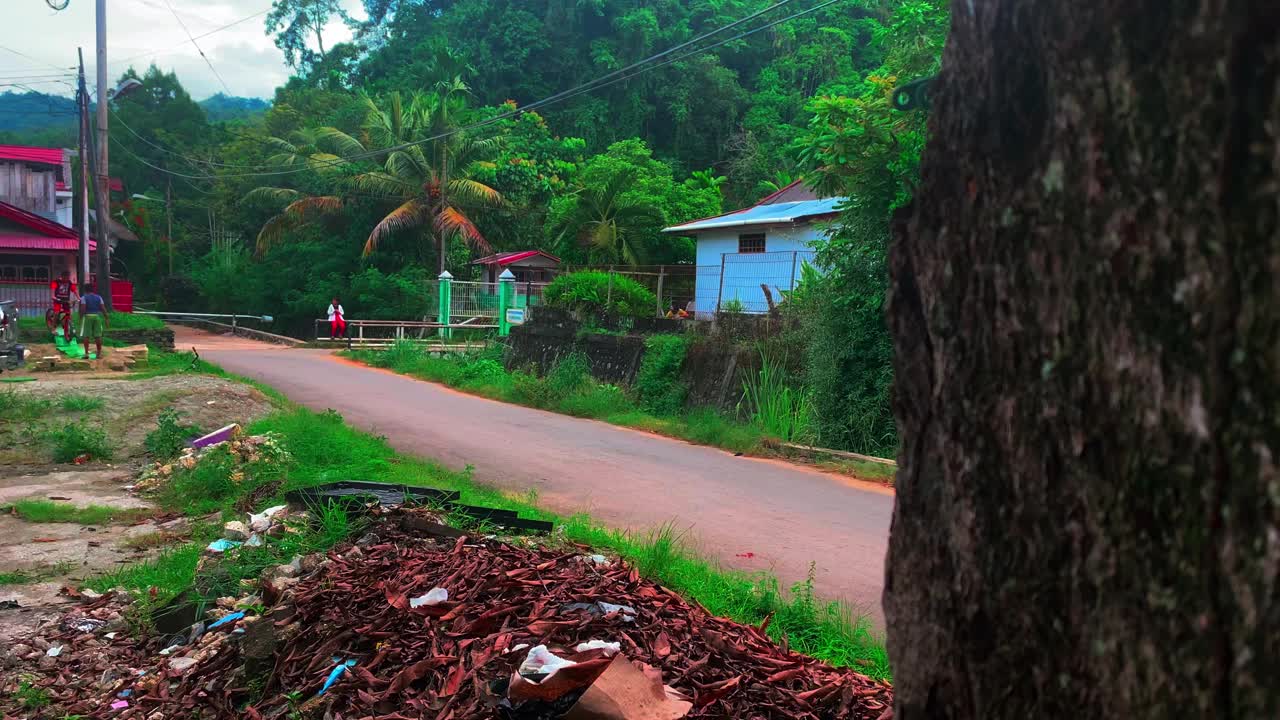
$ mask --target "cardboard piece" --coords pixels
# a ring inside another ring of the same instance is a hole
[[[565,720],[677,720],[686,716],[693,706],[675,691],[665,687],[657,673],[648,673],[619,654],[565,715]]]

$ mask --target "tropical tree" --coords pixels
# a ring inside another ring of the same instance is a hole
[[[573,208],[559,221],[557,239],[560,243],[571,237],[590,249],[599,259],[631,265],[639,265],[644,254],[637,241],[639,236],[662,224],[664,220],[661,210],[643,199],[625,194],[635,180],[635,173],[625,172],[612,176],[604,186],[582,188],[577,194]]]
[[[300,63],[309,64],[326,57],[323,36],[323,29],[335,15],[349,24],[351,19],[339,0],[274,0],[272,7],[266,18],[265,28],[268,35],[275,35],[275,44],[284,52],[286,63],[292,67],[299,67]],[[307,39],[314,34],[318,50],[318,58],[307,46]]]
[[[440,271],[445,271],[449,240],[459,238],[475,252],[489,252],[490,246],[472,218],[475,212],[503,205],[502,194],[472,176],[497,148],[497,140],[473,138],[453,131],[452,119],[461,106],[459,95],[467,88],[458,80],[442,84],[436,92],[413,95],[407,103],[399,93],[392,93],[381,108],[371,97],[363,96],[368,111],[361,132],[363,142],[331,127],[298,133],[293,142],[277,140],[278,161],[306,162],[319,169],[336,167],[335,159],[373,157],[381,160],[381,169],[362,172],[342,182],[352,191],[396,204],[371,230],[362,249],[365,257],[374,252],[388,235],[403,231],[417,231],[435,247]],[[342,194],[318,197],[285,188],[257,188],[249,197],[289,203],[282,212],[263,225],[258,237],[259,252],[280,239],[288,231],[343,207]],[[323,147],[340,151],[336,154],[323,152]]]

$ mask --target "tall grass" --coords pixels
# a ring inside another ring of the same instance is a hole
[[[507,371],[502,364],[502,346],[494,346],[478,354],[453,354],[440,357],[428,355],[417,343],[399,341],[383,351],[354,351],[348,356],[370,365],[453,387],[462,391],[502,401],[653,432],[740,453],[758,452],[763,445],[765,432],[753,424],[742,423],[708,408],[685,410],[682,402],[687,389],[676,376],[685,351],[686,339],[680,336],[660,336],[662,345],[655,357],[666,358],[661,362],[646,361],[647,370],[638,401],[634,393],[592,377],[587,359],[579,353],[565,356],[543,376],[524,370]]]
[[[782,364],[776,363],[765,353],[761,351],[761,368],[756,374],[747,376],[743,381],[743,397],[739,405],[740,411],[745,411],[751,421],[768,434],[786,441],[798,440],[807,434],[808,400],[803,390],[792,387],[787,374]]]

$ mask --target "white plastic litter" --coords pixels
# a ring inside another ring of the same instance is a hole
[[[56,645],[51,647],[45,652],[46,656],[51,657],[58,657],[62,653],[63,649],[63,645]]]
[[[541,682],[562,668],[576,665],[576,662],[559,657],[549,651],[545,645],[540,645],[532,648],[518,669],[519,674],[526,677],[533,675],[545,675],[535,682]]]
[[[287,505],[269,507],[260,513],[250,515],[250,529],[256,532],[264,532],[270,529],[271,525],[271,518],[282,511],[287,509]]]
[[[594,554],[587,558],[593,563],[597,565],[609,565],[610,563],[607,557],[599,554]]]
[[[620,605],[599,601],[598,600],[597,605],[605,614],[619,613],[623,622],[634,622],[637,611],[630,606]]]
[[[526,649],[530,646],[526,643],[522,643],[515,646],[510,647],[503,651],[504,655],[509,653],[516,652]]]
[[[443,588],[437,587],[432,589],[422,596],[410,599],[409,604],[411,608],[415,608],[423,606],[433,606],[447,601],[449,596],[448,591]]]
[[[576,646],[576,652],[583,652],[596,649],[603,649],[605,657],[611,657],[621,652],[620,642],[608,642],[594,639],[585,643],[581,643]]]
[[[260,535],[256,532],[253,532],[245,542],[244,545],[248,547],[260,547],[264,544]]]
[[[173,657],[168,660],[168,663],[171,669],[179,672],[183,672],[189,669],[197,663],[197,659],[188,657]]]

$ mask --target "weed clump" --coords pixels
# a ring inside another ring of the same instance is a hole
[[[54,462],[67,463],[82,460],[98,460],[103,461],[112,459],[114,452],[104,429],[97,426],[91,426],[81,421],[66,424],[62,428],[51,431],[49,438],[53,448]]]
[[[146,436],[145,445],[148,453],[155,459],[159,461],[169,461],[178,457],[186,445],[189,438],[201,436],[201,429],[194,425],[182,424],[179,419],[179,414],[176,410],[170,408],[161,412],[157,419],[157,427]]]

